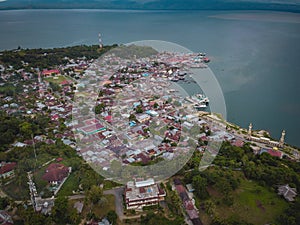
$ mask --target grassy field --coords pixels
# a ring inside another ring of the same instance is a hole
[[[112,181],[108,180],[104,180],[103,185],[104,185],[103,189],[105,190],[109,190],[119,186],[121,186],[121,185]]]
[[[100,219],[106,216],[108,212],[112,210],[115,211],[115,199],[114,195],[104,195],[105,200],[106,198],[106,204],[105,202],[103,206],[97,204],[92,206],[92,213],[94,213],[95,217],[99,219]],[[80,201],[84,203],[83,211],[82,211],[81,215],[86,216],[90,211],[90,207],[85,201],[85,199],[80,199],[82,200],[70,200],[69,203],[70,206],[73,207],[74,203],[78,201]]]
[[[10,183],[1,187],[4,192],[9,196],[16,200],[22,200],[29,199],[30,197],[29,193],[29,189],[26,183],[24,183],[21,185],[18,184],[18,180],[16,179],[15,179]]]
[[[264,187],[260,186],[255,182],[248,181],[246,180],[242,180],[240,188],[236,192],[234,196],[234,202],[235,202],[233,206],[235,214],[239,215],[242,218],[246,221],[250,222],[254,224],[265,224],[273,222],[275,218],[279,215],[281,215],[283,211],[288,207],[288,203],[279,196],[277,195],[276,190],[270,190]]]
[[[283,211],[287,208],[288,204],[284,199],[277,195],[276,190],[271,190],[265,187],[260,186],[256,182],[244,179],[241,179],[241,183],[238,189],[234,191],[233,195],[234,201],[233,205],[229,207],[221,203],[220,204],[216,204],[222,196],[215,189],[210,189],[209,192],[212,197],[213,202],[215,202],[216,206],[215,212],[218,217],[225,219],[230,218],[234,218],[238,220],[243,220],[250,223],[257,225],[266,224],[274,222],[275,218],[282,214]],[[200,215],[202,221],[205,225],[210,223],[211,219],[206,213],[201,210]]]
[[[73,195],[73,190],[76,191],[79,187],[78,178],[75,173],[71,173],[67,180],[65,182],[60,190],[59,189],[58,195],[64,196],[68,196]]]
[[[45,80],[49,82],[53,82],[54,83],[59,84],[64,81],[66,80],[71,81],[72,81],[71,79],[61,75],[57,76],[53,76],[42,78]]]
[[[102,207],[94,207],[93,210],[94,214],[99,218],[102,218],[103,217],[111,210],[115,211],[115,199],[114,195],[104,195],[105,199],[106,197],[107,203]]]

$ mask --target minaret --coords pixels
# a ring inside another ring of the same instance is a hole
[[[248,139],[251,139],[252,133],[252,123],[249,124],[248,133]]]
[[[283,147],[284,143],[285,135],[285,130],[283,130],[281,136],[279,143],[279,147]]]

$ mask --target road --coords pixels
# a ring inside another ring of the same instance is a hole
[[[115,196],[115,206],[116,212],[120,220],[126,219],[128,217],[124,216],[123,205],[123,199],[124,187],[118,187],[120,188],[116,188],[109,190],[107,190],[103,192],[105,196],[106,195],[111,194]]]
[[[85,195],[81,194],[80,195],[76,195],[68,196],[69,200],[74,200],[81,199],[85,198]]]
[[[204,120],[205,120],[209,126],[210,127],[215,127],[220,130],[229,133],[234,136],[235,139],[239,139],[245,142],[249,142],[254,143],[259,147],[264,148],[268,148],[268,145],[267,145],[263,143],[258,142],[251,140],[252,141],[247,140],[246,136],[247,136],[246,134],[238,133],[238,131],[233,130],[235,129],[229,130],[225,129],[224,127],[219,124],[221,123],[217,121],[213,122],[209,121],[207,118],[203,117],[200,118]]]

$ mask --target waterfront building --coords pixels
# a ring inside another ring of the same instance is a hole
[[[282,131],[282,134],[279,142],[277,141],[271,140],[270,138],[266,137],[261,137],[263,136],[258,137],[252,136],[252,123],[249,124],[249,125],[247,137],[248,140],[265,144],[269,146],[278,147],[282,148],[284,146],[285,130]]]

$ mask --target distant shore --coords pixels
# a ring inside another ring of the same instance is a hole
[[[276,3],[250,2],[233,1],[227,2],[221,1],[213,2],[207,1],[209,2],[202,3],[186,0],[188,1],[176,2],[168,0],[161,0],[146,2],[133,1],[115,2],[99,2],[93,1],[82,3],[75,0],[71,3],[46,1],[33,3],[23,2],[0,1],[0,10],[29,10],[52,9],[84,9],[91,10],[89,9],[104,10],[146,10],[153,11],[157,10],[170,11],[202,11],[213,11],[246,10],[259,10],[270,11],[291,12],[300,13],[300,5],[298,4],[285,3],[285,4]]]

